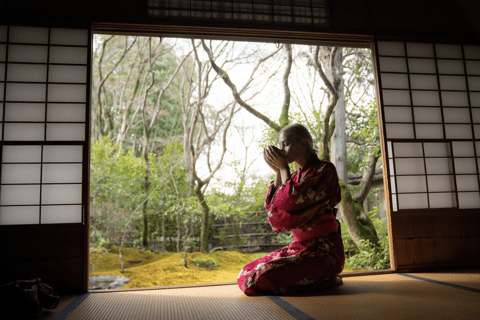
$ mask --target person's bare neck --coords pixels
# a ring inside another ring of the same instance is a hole
[[[298,171],[301,172],[305,166],[305,165],[310,159],[312,155],[312,153],[308,152],[309,153],[305,156],[300,158],[295,161],[297,163],[298,167]]]

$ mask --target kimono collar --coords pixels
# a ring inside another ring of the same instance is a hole
[[[299,176],[300,176],[304,173],[310,168],[313,167],[319,163],[320,163],[320,161],[317,156],[316,154],[312,154],[310,158],[305,164],[305,165],[300,172],[300,169],[298,172]]]

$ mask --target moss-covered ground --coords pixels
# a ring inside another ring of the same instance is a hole
[[[245,254],[233,251],[217,251],[211,254],[197,252],[191,253],[187,253],[187,269],[183,264],[183,253],[165,252],[147,252],[136,249],[122,249],[122,259],[125,269],[125,273],[121,274],[121,265],[119,260],[118,247],[113,247],[110,252],[102,254],[91,254],[91,261],[94,266],[93,271],[91,275],[95,276],[100,275],[115,275],[129,277],[132,281],[121,288],[134,288],[183,285],[228,282],[236,281],[237,275],[244,265],[266,254],[266,253]],[[197,265],[196,263],[210,261],[218,265],[209,269]],[[349,272],[347,265],[343,272]]]

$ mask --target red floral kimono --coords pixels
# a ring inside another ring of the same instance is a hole
[[[263,294],[289,294],[309,292],[324,288],[325,282],[337,276],[343,270],[345,259],[343,244],[338,230],[339,224],[336,218],[336,211],[335,206],[341,201],[341,193],[335,167],[332,163],[320,160],[315,156],[308,161],[301,172],[295,171],[288,180],[277,189],[271,183],[266,194],[265,205],[269,223],[276,234],[283,230],[293,232],[294,240],[291,244],[251,262],[243,267],[237,278],[237,282],[240,288],[246,295]]]

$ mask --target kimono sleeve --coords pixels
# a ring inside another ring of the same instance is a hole
[[[341,192],[335,167],[331,162],[325,162],[314,168],[312,172],[306,173],[305,176],[296,183],[292,179],[278,188],[269,204],[266,205],[268,220],[275,232],[278,233],[275,229],[288,231],[292,229],[300,229],[320,215],[328,209],[332,209],[341,201]]]

